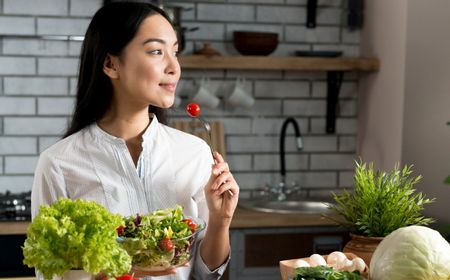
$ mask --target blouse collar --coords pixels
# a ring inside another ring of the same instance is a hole
[[[109,142],[113,144],[124,144],[125,142],[122,138],[114,136],[108,133],[102,129],[98,126],[97,122],[94,122],[90,127],[90,131],[94,138]],[[151,119],[150,123],[144,132],[142,136],[143,137],[143,141],[147,141],[155,136],[157,132],[159,126],[159,122],[155,114],[150,114],[150,119]]]

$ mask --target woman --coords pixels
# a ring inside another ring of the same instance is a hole
[[[36,215],[40,204],[50,204],[60,197],[79,198],[96,201],[112,212],[124,215],[134,215],[174,206],[178,204],[183,205],[186,215],[202,218],[209,222],[194,259],[188,266],[155,273],[136,272],[135,276],[166,276],[157,279],[219,279],[229,259],[229,227],[238,200],[239,188],[222,156],[216,152],[213,159],[206,143],[201,139],[161,124],[163,110],[173,105],[176,86],[180,76],[180,68],[177,58],[177,37],[169,20],[163,11],[149,4],[125,2],[116,2],[102,7],[94,16],[88,28],[82,48],[77,93],[77,100],[72,122],[64,138],[41,154],[36,171],[32,192],[32,215]]]

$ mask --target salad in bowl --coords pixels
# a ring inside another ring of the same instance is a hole
[[[124,217],[124,225],[117,227],[118,236],[117,240],[132,258],[132,264],[135,269],[146,271],[159,271],[184,265],[188,262],[192,256],[191,252],[195,241],[200,232],[205,228],[205,222],[198,218],[188,218],[183,216],[183,209],[180,205],[173,208],[154,211],[153,213]]]

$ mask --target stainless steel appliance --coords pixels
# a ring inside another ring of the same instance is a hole
[[[0,193],[0,221],[24,221],[31,220],[31,192],[27,192],[14,194],[8,191],[5,193]]]
[[[34,269],[29,268],[23,264],[23,256],[21,247],[22,247],[26,238],[26,234],[4,234],[0,236],[0,246],[2,254],[0,254],[0,277],[32,276],[34,275]],[[31,220],[31,192],[14,194],[10,192],[5,193],[0,193],[0,227],[6,227],[7,221],[9,225],[11,222],[25,222]]]

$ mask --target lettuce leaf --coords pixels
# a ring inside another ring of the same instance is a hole
[[[28,228],[27,237],[23,246],[24,262],[27,266],[36,268],[42,273],[45,279],[51,279],[55,275],[61,276],[66,270],[79,269],[95,274],[102,272],[109,276],[118,276],[128,272],[131,268],[131,258],[126,252],[116,241],[117,235],[116,228],[123,223],[120,215],[112,214],[100,205],[92,201],[76,200],[61,198],[50,206],[42,205],[38,214]]]

